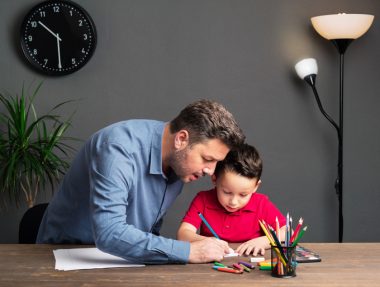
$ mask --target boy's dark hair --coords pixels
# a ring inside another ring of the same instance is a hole
[[[170,122],[170,132],[175,133],[183,129],[187,130],[189,133],[189,146],[212,139],[218,139],[220,140],[231,149],[244,142],[245,138],[244,134],[237,124],[233,116],[225,107],[218,103],[210,100],[198,100],[184,108],[177,117]]]
[[[236,173],[240,175],[251,179],[256,178],[259,180],[261,177],[263,165],[262,161],[258,152],[255,147],[254,147],[245,143],[235,149],[231,150],[227,155],[224,160],[217,163],[216,168],[214,173],[216,177],[227,171]]]

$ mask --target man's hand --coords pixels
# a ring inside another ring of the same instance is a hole
[[[253,256],[257,256],[259,254],[264,255],[265,253],[265,249],[269,248],[270,246],[269,242],[265,235],[264,236],[253,239],[241,244],[236,250],[236,252],[240,255],[249,255],[252,253]]]
[[[205,263],[215,261],[221,261],[225,254],[229,253],[230,249],[227,242],[210,237],[203,240],[195,241],[190,244],[190,248],[189,263]]]

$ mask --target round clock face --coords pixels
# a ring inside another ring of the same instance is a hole
[[[21,46],[25,57],[35,68],[41,72],[51,75],[63,75],[73,73],[85,65],[92,56],[96,46],[96,31],[95,26],[90,16],[84,9],[74,2],[63,0],[54,0],[40,3],[31,9],[24,19],[21,28]]]

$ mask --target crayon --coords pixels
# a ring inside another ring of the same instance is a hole
[[[250,268],[249,268],[246,266],[242,264],[240,264],[238,265],[242,267],[244,271],[249,272],[250,272]]]
[[[234,266],[232,267],[238,270],[243,271],[244,271],[244,269],[240,264],[236,263],[235,263],[231,266]]]
[[[256,267],[254,265],[247,262],[241,261],[238,262],[238,263],[243,265],[251,269],[254,269]]]
[[[272,270],[271,266],[261,266],[260,265],[259,270]]]
[[[214,262],[214,266],[223,267],[227,267],[225,265],[219,262]]]
[[[218,271],[231,273],[238,274],[242,274],[243,272],[242,270],[238,270],[230,268],[224,267],[215,266],[212,268]]]

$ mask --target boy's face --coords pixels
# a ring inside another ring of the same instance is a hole
[[[235,212],[244,207],[249,201],[253,193],[255,193],[259,186],[261,181],[256,178],[251,179],[237,174],[229,171],[224,171],[226,172],[221,173],[217,179],[214,174],[212,178],[216,187],[218,202],[229,212]]]

